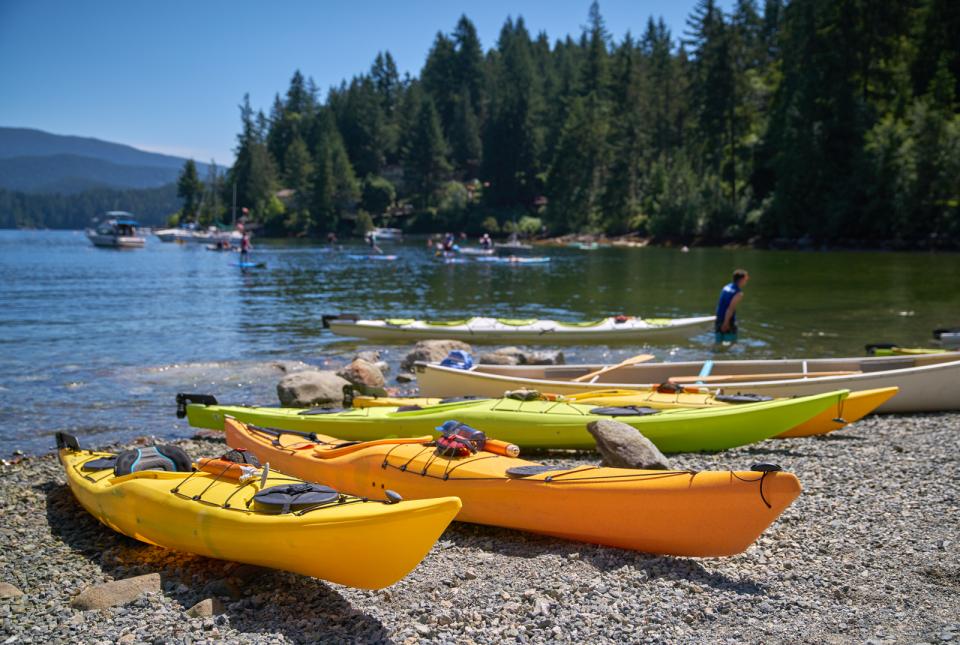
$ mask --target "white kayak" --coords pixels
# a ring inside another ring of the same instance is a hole
[[[576,378],[591,374],[606,366],[586,364],[577,365],[523,366],[476,365],[467,370],[433,364],[415,363],[415,370],[421,396],[442,398],[462,396],[501,397],[505,391],[526,388],[552,394],[572,394],[594,390],[621,389],[644,389],[667,383],[682,386],[704,387],[732,394],[745,392],[776,397],[805,396],[843,389],[858,391],[888,387],[899,387],[899,393],[877,409],[881,412],[908,412],[960,410],[960,351],[938,354],[820,359],[697,361],[666,363],[642,363],[619,367],[590,379],[577,382]]]
[[[449,321],[431,321],[407,319],[366,320],[337,317],[324,317],[324,323],[334,334],[378,340],[390,340],[453,339],[476,343],[490,343],[511,342],[554,344],[592,342],[625,342],[670,340],[683,339],[706,330],[713,325],[714,316],[706,316],[669,319],[664,318],[610,317],[591,322],[575,323],[536,319],[518,320],[481,317]]]

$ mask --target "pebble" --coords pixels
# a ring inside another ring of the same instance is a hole
[[[673,455],[673,467],[687,469],[746,469],[755,462],[774,462],[799,475],[805,492],[746,553],[726,558],[696,559],[655,556],[476,525],[453,523],[419,568],[387,590],[376,592],[353,589],[289,573],[240,565],[152,547],[116,533],[98,523],[76,503],[53,454],[1,466],[0,579],[24,593],[0,600],[0,642],[193,643],[397,642],[402,643],[496,642],[683,643],[720,642],[957,642],[960,638],[960,554],[952,521],[960,509],[960,456],[955,449],[960,414],[876,415],[826,437],[767,442],[722,453]],[[88,586],[158,573],[163,586],[124,605],[85,614],[70,607],[71,599]],[[559,467],[597,463],[594,453],[545,453],[532,457]],[[220,454],[224,445],[219,437],[176,442],[194,456]],[[190,618],[184,613],[201,602],[223,602],[221,614]]]

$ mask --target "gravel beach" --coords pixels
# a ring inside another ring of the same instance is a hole
[[[2,466],[0,582],[15,586],[22,594],[5,587],[0,599],[0,642],[170,643],[229,642],[647,642],[943,642],[960,640],[960,562],[958,536],[960,414],[874,416],[827,437],[774,441],[722,453],[673,456],[674,467],[696,469],[747,468],[754,462],[774,462],[799,475],[805,492],[746,553],[725,559],[689,559],[652,556],[456,522],[412,575],[386,590],[368,593],[288,573],[265,570],[155,548],[120,535],[99,524],[75,502],[54,456],[29,457]],[[158,572],[162,589],[123,606],[84,612],[71,608],[70,600],[86,586]],[[219,454],[225,445],[215,438],[179,442],[193,457]],[[224,612],[194,619],[185,612],[207,597],[221,600]],[[597,456],[589,453],[540,455],[545,462],[595,463]]]

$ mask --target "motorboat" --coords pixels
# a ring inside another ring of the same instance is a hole
[[[94,246],[108,248],[139,248],[145,246],[145,238],[139,234],[137,230],[138,224],[130,213],[122,211],[108,211],[106,215],[106,219],[99,224],[96,229],[87,229],[86,234]]]

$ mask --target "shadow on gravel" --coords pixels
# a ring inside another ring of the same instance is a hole
[[[205,598],[219,597],[225,608],[224,614],[215,618],[215,622],[249,634],[278,634],[294,641],[321,642],[382,642],[388,640],[388,632],[380,621],[357,610],[335,590],[320,580],[292,573],[218,560],[148,545],[113,531],[100,523],[82,508],[66,485],[50,481],[33,487],[45,495],[47,520],[51,533],[62,540],[75,554],[81,555],[113,579],[121,579],[155,572],[160,574],[165,595],[177,601],[184,611]]]
[[[645,572],[648,579],[661,578],[672,580],[681,580],[743,595],[763,595],[767,592],[760,584],[731,577],[707,569],[700,559],[653,555],[615,548],[555,539],[551,537],[481,525],[453,523],[444,534],[441,545],[448,542],[460,547],[469,547],[510,557],[533,558],[545,555],[586,562],[598,571],[606,573],[628,567]]]

